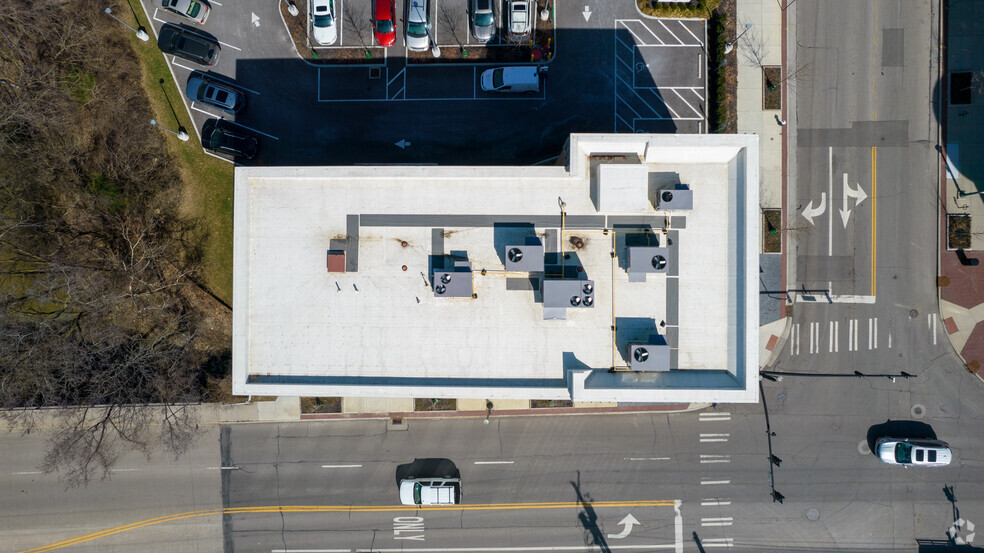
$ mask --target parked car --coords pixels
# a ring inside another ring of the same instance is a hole
[[[481,76],[481,89],[486,92],[525,92],[530,93],[540,91],[540,69],[533,66],[511,66],[485,70]]]
[[[456,478],[434,478],[416,479],[412,477],[400,481],[400,495],[401,503],[405,505],[436,505],[459,504],[461,495],[461,480]]]
[[[210,12],[210,8],[208,4],[197,0],[160,0],[161,7],[166,10],[190,19],[200,24],[204,24]]]
[[[510,40],[517,41],[525,39],[531,34],[532,26],[532,19],[531,0],[510,0],[508,6],[508,36]]]
[[[429,30],[431,25],[430,21],[429,6],[428,0],[410,0],[406,22],[405,33],[405,40],[407,48],[412,51],[426,51],[430,46]]]
[[[334,0],[311,0],[309,16],[313,25],[313,37],[316,42],[322,45],[330,45],[335,43],[337,39],[337,22],[334,4]]]
[[[883,437],[876,441],[876,453],[880,460],[886,463],[907,466],[911,465],[922,466],[946,466],[952,461],[952,454],[948,444],[939,440]]]
[[[202,143],[204,148],[219,153],[223,153],[248,159],[252,159],[257,155],[259,143],[256,137],[243,129],[224,120],[210,119],[204,125],[202,131]]]
[[[471,21],[472,34],[476,40],[482,43],[490,42],[494,38],[496,30],[496,21],[493,6],[493,0],[472,0]]]
[[[190,75],[187,83],[186,92],[189,99],[216,107],[230,114],[237,114],[245,108],[246,96],[244,92],[226,82],[214,79],[196,70]]]
[[[170,23],[165,23],[161,28],[158,38],[158,47],[164,54],[171,54],[207,66],[212,66],[217,63],[221,50],[217,41],[209,37]]]
[[[375,0],[372,26],[373,28],[376,40],[381,47],[389,47],[394,45],[396,36],[394,19],[395,9],[395,4],[394,0]]]

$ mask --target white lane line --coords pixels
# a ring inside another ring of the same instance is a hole
[[[833,352],[834,344],[834,321],[829,321],[828,342],[828,352]]]
[[[499,465],[514,464],[514,461],[475,461],[474,464],[479,465]]]
[[[111,472],[135,472],[140,471],[143,469],[135,468],[122,468],[118,469],[114,468],[115,469],[110,469]]]
[[[708,455],[700,454],[700,464],[715,463],[730,463],[730,455]]]
[[[854,348],[855,352],[859,350],[858,331],[859,326],[859,322],[856,318],[855,321],[853,334]]]
[[[701,518],[701,526],[729,526],[733,525],[733,517],[719,517],[717,518]]]
[[[815,348],[814,339],[814,325],[817,324],[811,322],[809,332],[809,353],[814,355],[814,346]]]
[[[832,165],[832,147],[829,147],[828,152],[828,198],[833,201],[832,191],[833,187],[832,182],[833,182]],[[828,214],[828,256],[832,256],[832,238],[833,220],[832,218],[834,209],[831,207]]]
[[[715,442],[727,442],[730,435],[729,433],[701,433],[699,441],[702,443]]]
[[[839,321],[834,321],[834,351],[835,353],[839,352]]]
[[[341,464],[339,465],[323,465],[320,467],[325,468],[360,468],[364,465],[358,464]]]
[[[892,347],[892,335],[893,334],[889,333],[888,338],[888,348],[891,349]]]
[[[179,64],[176,60],[177,58],[173,56],[172,57],[172,65],[175,66],[191,71],[196,71],[195,69],[184,65]]]
[[[677,21],[681,26],[685,30],[695,39],[698,45],[702,43],[700,39],[682,22],[684,21],[677,20]]]
[[[878,349],[878,319],[874,317],[873,322],[873,344],[874,349]]]
[[[933,344],[936,345],[937,343],[937,319],[934,315],[932,318],[932,326]]]
[[[675,537],[675,553],[683,553],[683,528],[681,508],[682,500],[674,500],[674,508],[675,516],[674,514]]]
[[[670,460],[670,457],[631,457],[629,458],[623,458],[623,460],[636,461],[661,461]]]
[[[868,349],[870,350],[872,349],[873,335],[873,319],[868,317]]]
[[[234,49],[238,51],[242,51],[242,49],[233,45],[220,41],[219,42],[220,44]]]
[[[702,485],[711,485],[730,484],[730,480],[703,480],[699,483]]]
[[[722,548],[733,547],[733,538],[710,538],[708,539],[701,539],[700,542],[703,547],[708,548]]]
[[[701,502],[701,506],[726,506],[731,505],[731,501],[726,501],[713,498],[706,498]]]
[[[711,422],[726,421],[730,421],[731,419],[730,413],[718,413],[704,413],[700,414],[699,419],[700,422]]]
[[[702,75],[703,59],[702,53],[698,53],[697,72],[697,78],[698,80],[702,79]]]
[[[657,20],[666,31],[670,33],[673,38],[677,40],[680,45],[685,45],[685,43],[674,33],[665,25],[661,19]]]
[[[344,549],[277,549],[271,550],[271,553],[352,553],[353,549],[349,548]]]
[[[800,323],[796,323],[794,327],[794,337],[793,344],[795,347],[795,351],[792,351],[793,347],[791,345],[791,355],[800,355]]]
[[[932,314],[928,313],[927,314],[927,328],[930,329],[931,329],[932,325]]]
[[[275,136],[268,134],[253,128],[230,120],[224,120],[229,123],[234,124],[262,135],[266,136],[275,140],[279,140],[279,138]]]
[[[208,469],[206,470],[239,470],[240,468],[241,467],[235,466],[210,466],[206,468]]]
[[[855,351],[857,348],[857,323],[858,323],[857,319],[850,319],[849,322],[848,338],[849,342],[849,351]]]
[[[27,475],[42,474],[42,471],[20,471],[18,472],[14,472],[10,474],[17,475]]]
[[[514,552],[565,551],[575,551],[582,552],[588,550],[583,544],[579,546],[570,546],[490,547],[454,547],[450,548],[436,547],[412,548],[373,548],[369,549],[361,548],[346,551],[357,553],[479,553]],[[658,549],[676,549],[676,544],[653,544],[649,545],[605,545],[607,550],[635,550]],[[332,550],[273,550],[273,553],[319,553]]]

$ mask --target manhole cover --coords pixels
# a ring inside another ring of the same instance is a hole
[[[807,512],[807,518],[812,521],[817,521],[820,515],[820,514],[818,510],[814,508],[810,508]]]
[[[780,393],[777,395],[777,399],[781,402],[785,402],[784,401],[786,398],[786,394],[784,393]]]
[[[919,314],[918,310],[916,309],[911,309],[909,312],[910,319],[911,318],[916,318]]]
[[[870,454],[871,452],[870,448],[866,440],[861,440],[858,445],[858,450],[859,454],[866,455]]]
[[[923,418],[925,411],[925,407],[920,404],[914,404],[911,409],[911,413],[913,417],[919,419]]]

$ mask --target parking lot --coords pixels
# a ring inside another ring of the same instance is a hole
[[[706,132],[706,27],[703,20],[626,19],[615,21],[616,101],[614,132],[664,132],[668,122],[672,122],[679,132]]]

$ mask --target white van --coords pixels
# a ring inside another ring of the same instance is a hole
[[[540,68],[532,66],[511,66],[486,70],[481,76],[481,89],[486,92],[510,92],[514,93],[523,92],[531,93],[540,91]]]
[[[400,495],[401,503],[405,505],[441,505],[456,504],[460,502],[461,492],[461,480],[456,478],[434,478],[416,479],[411,477],[400,481]]]

